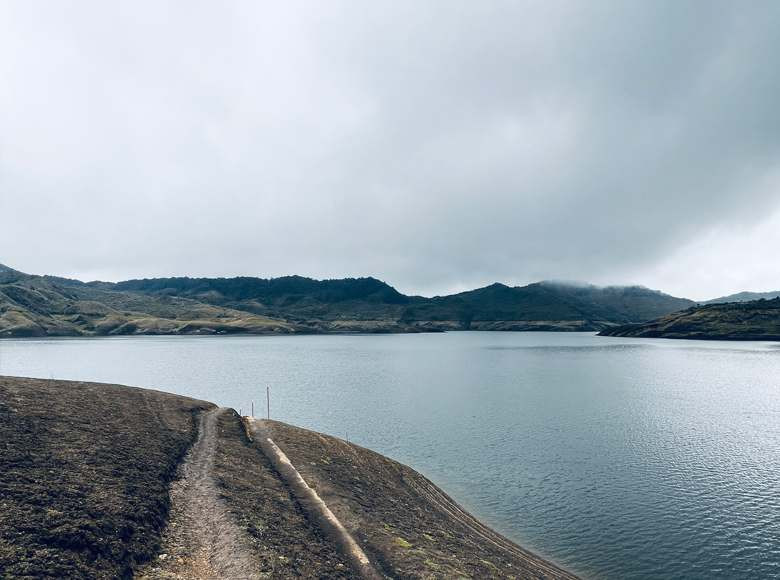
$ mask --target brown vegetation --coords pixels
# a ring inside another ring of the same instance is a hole
[[[231,410],[221,416],[218,423],[217,452],[214,465],[214,476],[222,497],[240,527],[246,531],[250,539],[250,548],[260,569],[270,578],[331,578],[350,577],[351,573],[348,562],[334,545],[325,539],[319,529],[308,521],[298,505],[267,459],[247,438],[237,413]]]
[[[262,421],[263,427],[292,462],[309,485],[316,491],[382,572],[391,578],[575,578],[571,574],[523,549],[480,523],[426,478],[412,469],[372,451],[336,438],[273,421]]]
[[[169,508],[168,485],[196,433],[194,416],[213,404],[144,389],[77,382],[0,378],[0,577],[129,578],[138,566],[156,554]]]
[[[323,578],[356,577],[341,547],[301,507],[301,503],[257,445],[248,438],[238,414],[202,401],[132,387],[0,377],[0,577],[128,578],[137,574],[149,578],[186,578],[212,576],[259,578]],[[390,578],[574,578],[570,574],[517,546],[478,522],[431,482],[414,470],[373,452],[332,437],[274,422],[262,422],[307,482],[328,505],[380,573]]]

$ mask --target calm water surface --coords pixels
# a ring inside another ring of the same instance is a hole
[[[157,388],[248,410],[252,399],[264,410],[266,384],[271,387],[272,417],[344,437],[407,463],[432,478],[476,515],[517,542],[588,578],[780,578],[780,345],[769,343],[735,343],[603,338],[584,333],[461,333],[420,335],[76,339],[0,341],[0,374],[104,381]]]

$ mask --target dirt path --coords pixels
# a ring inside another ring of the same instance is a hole
[[[157,579],[162,578],[261,578],[247,550],[248,540],[237,526],[220,498],[212,476],[217,441],[216,430],[218,418],[226,410],[221,408],[202,413],[199,420],[198,438],[187,454],[180,468],[180,478],[171,485],[170,495],[172,503],[168,526],[163,535],[162,551],[158,559],[140,574],[141,578]]]

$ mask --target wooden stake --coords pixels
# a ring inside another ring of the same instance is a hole
[[[254,402],[252,399],[251,404],[251,415],[254,419]]]
[[[271,420],[270,419],[270,387],[266,386],[267,402],[267,419]]]

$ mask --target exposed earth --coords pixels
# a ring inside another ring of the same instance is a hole
[[[304,479],[315,490],[362,547],[383,576],[397,578],[575,578],[563,570],[527,551],[480,523],[433,483],[416,471],[377,453],[341,439],[274,421],[260,421],[261,425],[297,468]]]
[[[171,484],[170,493],[172,508],[162,541],[161,553],[156,562],[139,576],[143,578],[259,578],[248,548],[248,540],[233,519],[226,505],[219,497],[219,491],[213,475],[218,437],[216,433],[218,419],[227,410],[223,409],[212,409],[200,414],[198,424],[198,438],[186,455],[180,469],[180,477]]]
[[[184,456],[197,434],[196,415],[215,406],[210,403],[144,389],[86,383],[0,377],[0,577],[127,578],[159,552],[159,540],[170,510],[169,487]]]
[[[411,469],[374,452],[333,437],[275,422],[242,420],[235,411],[184,397],[129,387],[76,382],[0,377],[0,577],[148,578],[575,578],[571,574],[523,549],[481,524],[426,478]],[[324,525],[285,474],[257,441],[265,436],[290,463],[291,471],[323,504],[371,565],[361,568],[332,529]]]

